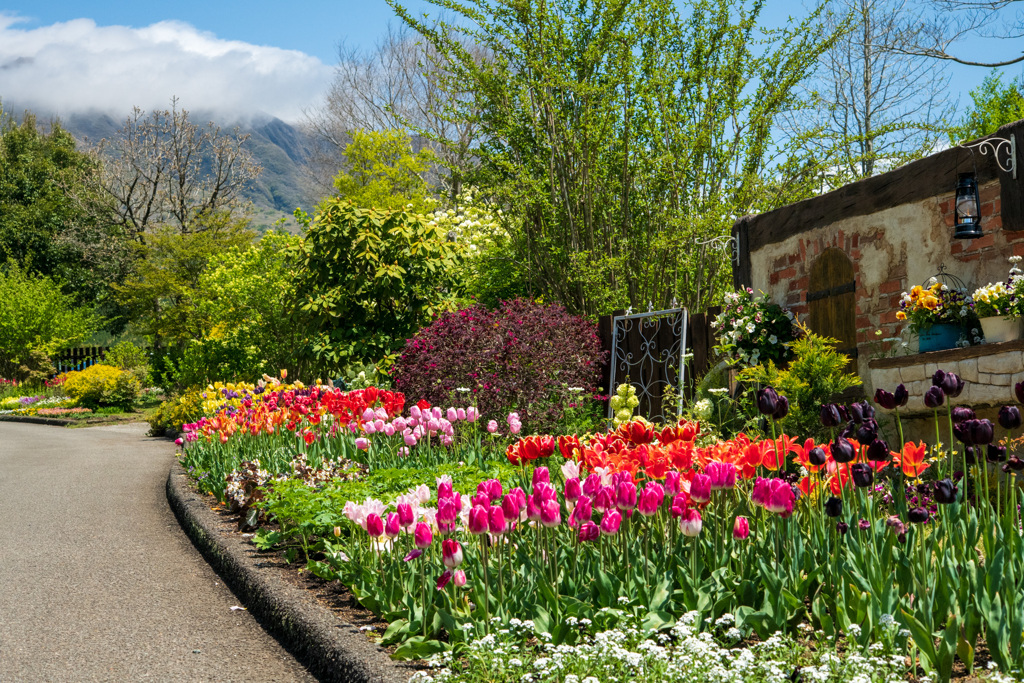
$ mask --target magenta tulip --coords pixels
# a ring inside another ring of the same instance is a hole
[[[618,484],[616,491],[616,506],[619,510],[624,511],[635,509],[637,502],[637,486],[631,481],[623,481]]]
[[[540,520],[542,525],[546,527],[551,528],[558,526],[561,522],[560,508],[557,502],[553,500],[545,500],[540,506]]]
[[[701,503],[705,503],[710,501],[711,491],[711,478],[705,474],[698,474],[693,477],[690,486],[690,497],[694,502]]]
[[[541,515],[540,509],[537,505],[533,496],[530,496],[527,500],[526,509],[526,513],[528,521],[536,521],[540,519]]]
[[[476,535],[482,535],[488,531],[488,509],[480,505],[475,505],[469,510],[468,525],[468,529],[471,534]]]
[[[574,526],[591,521],[593,514],[593,506],[590,498],[586,496],[581,496],[576,505],[570,517],[570,525]]]
[[[594,509],[603,514],[605,511],[616,507],[615,492],[610,486],[605,486],[598,491],[596,497],[593,502]]]
[[[680,531],[685,535],[691,537],[695,537],[700,534],[702,527],[702,519],[700,514],[696,509],[688,508],[682,514],[679,519],[679,523]]]
[[[712,461],[704,469],[705,474],[710,478],[710,488],[712,491],[735,488],[736,483],[736,467],[731,463]]]
[[[640,494],[637,508],[641,515],[649,517],[657,513],[659,506],[659,502],[657,492],[651,489],[644,489]]]
[[[674,470],[668,472],[665,477],[665,482],[664,487],[667,494],[673,496],[680,492],[680,473]]]
[[[369,440],[363,437],[358,437],[355,441],[356,448],[360,450],[369,450]]]
[[[443,590],[452,579],[453,578],[453,574],[451,570],[445,570],[438,579],[436,586],[437,590]]]
[[[751,495],[751,502],[756,505],[763,507],[767,505],[771,492],[771,488],[768,479],[758,477],[755,481]]]
[[[578,478],[571,478],[566,480],[564,490],[564,496],[567,501],[574,502],[578,501],[582,494],[582,489],[580,481]]]
[[[411,505],[404,503],[397,505],[397,512],[399,519],[400,526],[407,530],[415,521],[415,514]]]
[[[414,545],[421,550],[428,548],[432,544],[433,536],[431,529],[426,523],[421,522],[416,525],[413,536],[414,536]]]
[[[580,542],[595,541],[600,537],[601,529],[598,525],[591,521],[588,521],[581,525],[578,534],[578,539]]]
[[[463,562],[463,552],[460,544],[455,539],[447,538],[442,543],[442,558],[444,565],[450,569],[458,567]]]
[[[617,533],[620,527],[622,518],[620,513],[615,509],[613,508],[606,511],[600,525],[600,530],[602,534],[609,535],[613,535]]]
[[[547,467],[538,467],[533,471],[532,480],[532,485],[535,489],[540,483],[549,484],[550,482],[550,475]]]
[[[387,517],[384,531],[389,539],[393,539],[399,535],[401,529],[400,524],[399,515],[396,513],[390,513]]]
[[[365,523],[367,533],[374,538],[378,538],[384,534],[384,523],[380,516],[374,513],[370,513],[366,518]]]
[[[498,506],[492,506],[488,512],[488,530],[493,534],[499,535],[507,532],[508,526],[504,512],[502,507]]]
[[[733,531],[733,538],[737,540],[743,540],[748,539],[750,532],[748,519],[742,516],[739,516],[735,519]]]

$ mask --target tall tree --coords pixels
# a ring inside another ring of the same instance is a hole
[[[973,106],[965,115],[958,125],[951,127],[949,135],[950,141],[955,144],[961,141],[974,139],[994,133],[1001,126],[1024,118],[1024,77],[1019,77],[1008,83],[1003,84],[1002,75],[994,70],[985,79],[981,85],[970,92]]]
[[[891,47],[896,52],[966,65],[992,68],[1012,65],[1024,61],[1024,52],[1021,48],[1021,41],[1024,37],[1024,14],[1021,10],[1023,0],[931,0],[923,5],[915,15],[904,22],[903,29]],[[985,51],[972,50],[965,44],[976,39],[985,39]]]
[[[440,82],[450,89],[444,115],[477,124],[480,140],[470,181],[494,194],[506,211],[515,257],[528,266],[535,291],[565,303],[574,312],[597,313],[621,306],[667,305],[675,297],[693,310],[703,310],[717,300],[729,276],[728,252],[721,247],[735,215],[784,204],[811,191],[802,178],[816,178],[816,172],[791,175],[788,170],[807,166],[794,161],[795,141],[776,137],[778,115],[796,105],[795,89],[832,40],[817,11],[800,24],[773,33],[757,29],[762,1],[698,0],[688,3],[689,17],[681,16],[672,0],[494,0],[430,0],[453,18],[433,25],[417,18],[395,0],[388,0],[399,16],[436,50],[447,68]]]

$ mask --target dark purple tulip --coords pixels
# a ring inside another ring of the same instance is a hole
[[[944,393],[949,393],[945,390],[953,391],[956,387],[956,382],[955,377],[949,377],[954,373],[947,373],[946,371],[939,369],[933,375],[932,380],[932,384],[943,389]]]
[[[839,533],[845,535],[849,529],[849,525],[845,522],[837,522],[836,528]]]
[[[992,422],[986,419],[979,420],[970,420],[965,423],[970,425],[972,443],[976,445],[983,445],[990,444],[994,438],[994,426]]]
[[[930,516],[928,510],[922,507],[917,507],[909,509],[908,513],[908,518],[911,523],[919,524],[927,522]]]
[[[1009,460],[1007,464],[1010,470],[1018,472],[1024,471],[1024,460],[1023,460],[1016,456],[1012,456]]]
[[[1024,381],[1014,384],[1014,391],[1017,401],[1024,404]]]
[[[824,427],[831,428],[838,426],[841,419],[839,409],[835,404],[822,404],[820,412],[820,422]]]
[[[847,405],[836,405],[841,417],[841,421],[846,421],[850,420],[850,414]]]
[[[789,402],[787,397],[779,395],[778,399],[777,406],[771,417],[775,420],[780,420],[786,417],[789,411]]]
[[[866,400],[860,403],[863,417],[866,420],[875,418],[875,409],[866,401]]]
[[[935,501],[940,504],[950,504],[956,502],[957,492],[957,488],[951,479],[947,478],[936,482],[935,486],[934,497]]]
[[[981,451],[973,446],[966,446],[965,449],[965,453],[964,457],[967,464],[973,464],[977,462],[981,455]]]
[[[876,438],[877,434],[878,425],[876,421],[872,419],[866,419],[857,430],[856,434],[856,438],[859,443],[863,445],[869,444]]]
[[[890,450],[888,444],[883,440],[877,438],[868,444],[866,455],[868,460],[875,462],[884,462],[890,460]]]
[[[757,391],[757,404],[759,412],[763,415],[768,416],[773,416],[778,406],[778,401],[779,397],[776,391],[771,387],[766,387]]]
[[[875,393],[874,398],[876,404],[887,410],[894,410],[897,406],[895,396],[891,393],[880,388],[878,388]]]
[[[854,403],[849,405],[849,409],[852,421],[859,424],[863,421],[864,417],[863,410],[863,405],[860,403]]]
[[[818,467],[823,466],[827,460],[827,456],[824,450],[819,447],[814,447],[808,454],[808,459],[811,465]]]
[[[987,447],[987,452],[986,456],[988,461],[994,463],[1002,462],[1006,461],[1007,455],[1007,451],[1006,447],[990,443]]]
[[[824,508],[826,515],[833,518],[840,516],[842,512],[842,499],[832,496],[826,500]]]
[[[906,406],[909,398],[909,393],[905,386],[901,383],[896,388],[893,394],[897,407],[902,407]]]
[[[857,463],[850,467],[851,475],[855,485],[858,487],[865,487],[870,486],[873,482],[873,471],[869,464],[863,463]]]
[[[972,436],[970,426],[970,420],[966,420],[958,423],[954,423],[953,428],[953,433],[956,439],[966,445],[973,445]]]
[[[931,386],[926,392],[924,396],[924,402],[927,408],[935,409],[943,405],[945,399],[945,395],[940,387],[936,386]]]
[[[971,420],[976,418],[975,412],[970,408],[963,406],[957,406],[952,409],[951,417],[954,424],[958,424],[967,420]]]
[[[865,531],[870,529],[870,522],[866,519],[860,519],[858,525],[858,526],[861,531]]]
[[[843,437],[839,437],[836,441],[830,444],[830,448],[833,459],[839,464],[848,463],[854,460],[856,453],[852,444]]]
[[[952,375],[955,379],[956,383],[955,389],[951,392],[947,392],[947,395],[952,398],[955,398],[961,395],[965,387],[965,383],[963,379],[957,375],[951,373],[947,373]]]
[[[1010,430],[1015,429],[1021,426],[1022,420],[1020,410],[1015,406],[1011,406],[1007,405],[1000,408],[998,415],[999,424],[1005,429]]]

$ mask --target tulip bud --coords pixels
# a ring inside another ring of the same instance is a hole
[[[518,498],[513,495],[506,495],[502,501],[501,506],[504,514],[507,520],[518,520],[521,509],[518,503]]]
[[[1024,404],[1024,381],[1018,382],[1014,385],[1014,390],[1015,396],[1018,402]]]
[[[462,569],[458,569],[453,572],[452,581],[456,587],[464,587],[467,583],[467,578],[465,573]]]
[[[999,410],[998,417],[999,424],[1005,429],[1010,430],[1016,429],[1021,426],[1022,420],[1020,410],[1015,406],[1011,406],[1008,405],[1003,407]]]
[[[901,383],[897,387],[893,394],[895,401],[896,407],[902,407],[906,406],[909,398],[909,393],[905,386]]]
[[[880,388],[877,388],[874,397],[875,403],[884,409],[889,410],[894,410],[897,406],[895,396],[891,393]]]
[[[174,442],[176,446],[182,446],[184,442],[182,438],[178,437]]]
[[[940,387],[932,386],[925,393],[924,398],[924,402],[927,408],[935,409],[943,405],[945,399],[945,395]]]
[[[493,434],[497,431],[498,427],[496,420],[490,420],[487,425],[487,431],[492,434]]]
[[[400,526],[408,530],[408,528],[415,522],[415,517],[413,509],[411,505],[404,503],[397,505],[397,512],[399,519]]]
[[[480,506],[485,508],[490,506],[490,497],[485,494],[479,494],[472,497],[470,502],[470,506],[473,507]]]
[[[711,478],[705,474],[698,474],[691,480],[690,493],[690,497],[694,502],[701,503],[705,503],[710,501],[711,491]]]
[[[965,423],[970,425],[972,443],[976,445],[986,445],[991,443],[994,438],[994,426],[991,421],[984,419],[972,420]]]
[[[582,495],[582,490],[580,480],[574,477],[566,480],[564,490],[564,496],[567,501],[576,502]]]
[[[854,448],[847,439],[838,436],[837,440],[830,444],[830,449],[833,459],[838,463],[842,464],[852,462],[856,456],[856,452]]]
[[[550,475],[547,467],[538,467],[534,469],[532,477],[532,483],[533,487],[537,487],[540,483],[549,484],[550,482]]]
[[[751,502],[756,505],[763,507],[767,506],[771,493],[771,488],[768,479],[758,477],[755,481],[751,494]]]
[[[830,428],[838,426],[841,420],[841,418],[838,407],[834,404],[822,404],[820,412],[820,421],[823,426]]]
[[[695,537],[702,531],[702,519],[700,513],[695,509],[690,508],[684,511],[679,520],[680,531],[686,536]]]
[[[595,541],[600,537],[601,529],[598,525],[591,521],[588,521],[581,525],[578,535],[579,542]]]
[[[787,397],[779,395],[776,409],[772,415],[773,420],[777,421],[785,418],[789,411],[789,402]]]
[[[384,534],[384,523],[380,516],[374,513],[370,513],[366,518],[365,523],[367,533],[373,538],[378,538]]]
[[[508,530],[508,526],[503,508],[496,505],[490,507],[488,511],[488,529],[492,534],[499,535],[506,533]]]
[[[667,494],[673,496],[680,492],[680,472],[673,470],[666,473],[664,486]]]
[[[711,482],[710,486],[712,491],[735,488],[736,482],[736,468],[734,464],[730,463],[716,461],[712,461],[706,466],[704,471],[710,478]]]
[[[457,409],[453,407],[449,407],[446,411],[446,417],[449,422],[456,422],[459,418]],[[464,416],[464,409],[463,414]]]
[[[549,528],[557,527],[561,522],[560,508],[558,503],[553,500],[545,500],[540,506],[540,520],[542,525]]]
[[[1007,451],[1006,447],[991,443],[987,447],[987,452],[986,456],[988,461],[994,463],[1002,462],[1006,461]]]
[[[955,406],[951,412],[951,418],[954,424],[958,424],[968,420],[975,419],[976,416],[973,410],[964,406]]]
[[[863,406],[860,402],[855,402],[849,406],[849,410],[851,415],[852,422],[859,424],[863,421],[864,417],[863,410]]]
[[[636,508],[638,494],[636,485],[631,481],[619,482],[616,491],[616,507],[622,511],[632,510]]]
[[[489,516],[488,509],[480,505],[475,505],[469,510],[468,525],[468,530],[473,535],[482,535],[488,531],[488,522]]]
[[[734,540],[743,540],[748,539],[750,532],[748,519],[742,516],[737,516],[734,522],[733,535]]]
[[[335,526],[333,529],[334,536],[336,537],[340,537],[341,533],[341,529],[339,526]]]
[[[458,514],[454,498],[441,498],[438,503],[438,508],[436,516],[436,521],[440,524],[450,524],[454,523]]]
[[[437,496],[439,500],[443,498],[452,498],[454,494],[453,484],[449,481],[440,481],[437,486]]]
[[[840,516],[842,512],[842,499],[832,496],[826,500],[824,509],[827,516],[834,518]]]
[[[837,531],[844,536],[849,530],[849,525],[845,522],[841,521],[836,524]]]
[[[656,514],[660,503],[656,491],[649,489],[644,489],[640,494],[637,508],[641,515],[649,517]]]
[[[773,416],[778,407],[778,393],[771,387],[766,387],[757,391],[757,404],[759,412],[765,416]]]
[[[457,567],[463,562],[463,552],[460,544],[455,539],[447,538],[442,543],[442,559],[445,566],[451,570]]]
[[[609,535],[613,535],[618,532],[621,524],[621,514],[614,508],[606,511],[600,525],[600,530],[602,534]]]
[[[369,450],[369,440],[363,437],[355,438],[355,445],[357,449],[362,450]]]
[[[398,513],[390,513],[387,517],[387,519],[384,532],[389,539],[393,539],[399,535],[400,531],[400,523]]]
[[[964,450],[964,456],[965,462],[969,465],[975,464],[980,458],[981,452],[980,448],[976,450],[975,446],[966,446]]]
[[[808,454],[808,459],[811,465],[815,467],[821,467],[827,462],[827,456],[824,450],[820,447],[814,447]]]
[[[433,535],[429,526],[425,522],[421,522],[416,525],[413,536],[414,536],[414,545],[421,550],[428,548],[431,544],[433,539]]]
[[[936,482],[934,493],[934,498],[937,503],[942,504],[951,504],[955,502],[957,497],[957,489],[953,481],[947,478]]]
[[[527,500],[526,508],[527,518],[530,521],[538,521],[541,517],[540,509],[536,504],[534,496],[530,496]]]
[[[877,435],[877,430],[878,426],[876,421],[872,419],[865,419],[858,428],[856,434],[856,438],[859,443],[863,445],[869,444],[874,441]]]
[[[875,462],[887,462],[890,458],[890,452],[889,445],[883,440],[877,438],[868,444],[866,455],[868,460]]]
[[[913,507],[908,512],[908,518],[911,523],[919,524],[927,522],[930,517],[928,510],[922,507]]]
[[[863,488],[869,486],[873,483],[873,470],[867,463],[856,463],[850,467],[851,476],[854,482],[855,486]]]

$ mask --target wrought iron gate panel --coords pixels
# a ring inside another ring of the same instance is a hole
[[[609,396],[613,395],[618,384],[627,382],[635,388],[639,402],[636,413],[655,423],[665,421],[666,411],[662,400],[668,387],[673,387],[678,397],[677,410],[682,408],[688,321],[687,309],[677,308],[614,317],[613,322]],[[612,419],[611,407],[609,403],[608,420]]]

